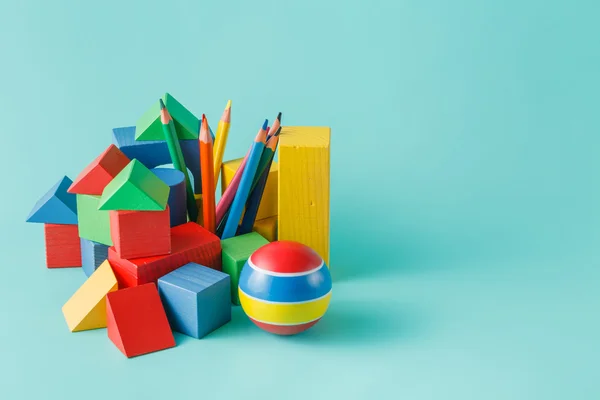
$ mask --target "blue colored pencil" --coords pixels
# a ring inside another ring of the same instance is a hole
[[[247,162],[240,180],[240,183],[229,211],[230,211],[221,238],[223,240],[235,236],[237,231],[239,222],[253,182],[260,159],[266,143],[266,130],[268,123],[266,119],[258,133],[248,155]]]
[[[277,131],[267,140],[266,148],[262,154],[268,154],[269,160],[265,169],[262,173],[253,189],[251,191],[245,207],[245,212],[237,233],[239,235],[246,234],[252,232],[253,228],[269,174],[271,166],[277,147],[281,127],[279,127]]]

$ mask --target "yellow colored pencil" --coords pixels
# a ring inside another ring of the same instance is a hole
[[[231,100],[229,100],[218,124],[217,131],[215,136],[214,151],[214,177],[215,191],[218,180],[221,168],[224,153],[227,141],[230,126],[231,112]]]

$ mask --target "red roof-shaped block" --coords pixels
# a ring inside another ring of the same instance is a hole
[[[154,282],[108,293],[106,297],[107,323],[108,338],[129,358],[165,349],[175,347],[175,341],[165,312],[160,299],[158,291]]]
[[[124,168],[129,164],[130,160],[122,151],[112,143],[107,149],[83,170],[68,189],[69,193],[93,195],[102,195],[105,186]]]

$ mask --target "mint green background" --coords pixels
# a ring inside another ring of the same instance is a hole
[[[599,132],[600,57],[597,2],[495,1],[168,1],[27,1],[2,2],[0,8],[1,50],[2,182],[0,310],[0,398],[99,399],[117,398],[280,399],[598,399],[600,242]],[[64,174],[73,177],[110,143],[110,128],[130,125],[167,90],[197,114],[206,113],[213,129],[229,97],[233,102],[233,124],[225,158],[242,157],[264,118],[283,110],[285,125],[331,125],[331,263],[334,280],[333,300],[325,318],[310,332],[293,338],[274,337],[259,330],[236,307],[231,323],[200,341],[177,335],[177,348],[128,360],[112,345],[104,330],[69,334],[60,307],[85,279],[82,270],[48,270],[44,267],[43,226],[23,223],[31,206]]]

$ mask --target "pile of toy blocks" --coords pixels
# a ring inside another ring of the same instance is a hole
[[[68,327],[72,332],[106,328],[109,339],[129,358],[175,346],[174,331],[199,339],[231,321],[231,304],[240,304],[237,295],[237,279],[250,254],[270,241],[256,231],[263,230],[270,240],[275,240],[273,219],[278,208],[267,199],[254,232],[222,241],[196,221],[189,221],[186,211],[186,190],[183,173],[167,166],[171,161],[166,143],[159,133],[161,129],[159,111],[156,103],[139,120],[136,126],[113,129],[113,143],[85,168],[74,181],[65,176],[39,200],[27,218],[28,222],[44,224],[47,268],[81,267],[87,279],[64,305],[62,311]],[[164,98],[174,120],[182,152],[192,176],[195,190],[201,186],[198,138],[199,119],[167,93]],[[237,161],[223,163],[222,185],[226,186]],[[266,199],[277,198],[276,186],[272,195],[266,195]]]

